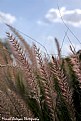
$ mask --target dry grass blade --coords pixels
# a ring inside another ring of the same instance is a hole
[[[71,44],[70,47],[71,52],[75,55],[76,53],[75,48],[72,48]],[[73,49],[74,49],[74,50],[73,51]]]

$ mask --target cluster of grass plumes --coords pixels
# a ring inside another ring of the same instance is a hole
[[[55,40],[57,48],[58,53],[58,57],[54,57],[53,55],[49,61],[47,56],[43,57],[41,56],[40,50],[34,43],[32,47],[30,47],[19,33],[13,27],[9,26],[8,26],[14,34],[14,35],[11,34],[7,32],[7,35],[10,46],[11,51],[14,56],[15,62],[16,62],[14,66],[12,63],[5,63],[4,65],[0,64],[0,80],[0,112],[1,116],[6,117],[16,117],[21,118],[25,117],[32,118],[37,118],[41,121],[81,121],[81,84],[80,86],[81,80],[81,67],[80,53],[73,52],[72,55],[65,58],[61,58],[61,51],[58,40],[56,38]],[[7,54],[7,56],[11,56],[9,55]],[[21,44],[22,42],[23,46]]]

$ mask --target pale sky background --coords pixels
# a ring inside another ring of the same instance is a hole
[[[61,19],[61,17],[62,16],[63,19],[66,24],[79,40],[80,42],[81,40],[81,0],[0,0],[0,38],[5,37],[6,37],[5,31],[9,29],[2,23],[4,22],[9,24],[13,26],[19,30],[35,39],[43,45],[44,45],[50,54],[55,53],[56,53],[56,49],[54,40],[55,36],[59,41],[60,45],[61,45],[64,37],[67,30],[66,26],[63,23]],[[67,37],[68,36],[75,48],[78,50],[81,48],[81,45],[76,38],[72,35],[70,31],[68,29],[68,32],[66,38],[65,38],[62,50],[62,54],[66,54],[69,53],[69,47],[70,43]],[[27,41],[29,43],[34,42],[26,37],[25,38]],[[57,3],[58,5],[59,3],[60,12],[59,12]],[[45,51],[40,45],[39,47],[44,51]],[[61,15],[60,17],[60,14],[61,12]]]

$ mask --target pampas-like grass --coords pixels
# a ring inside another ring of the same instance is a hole
[[[80,62],[77,55],[76,55],[74,56],[73,56],[69,59],[71,59],[72,66],[73,64],[73,69],[77,77],[80,84],[81,84],[81,71],[80,66],[81,68]]]
[[[27,106],[23,100],[19,95],[12,91],[8,89],[9,90],[5,93],[1,91],[0,92],[0,113],[2,116],[3,117],[8,118],[12,116],[14,117],[18,117],[21,118],[22,116],[22,118],[27,116],[28,117],[33,117],[33,114],[32,113]]]
[[[23,37],[19,34],[15,28],[7,24],[7,25],[10,29],[15,35],[15,37],[16,35],[22,44],[25,52],[26,54],[27,52],[27,57],[29,61],[30,59],[30,63],[32,64],[32,67],[36,67],[34,69],[37,67],[36,60],[34,52],[33,47],[30,47],[30,46]]]
[[[81,98],[81,89],[80,85],[81,81],[81,64],[80,59],[73,50],[72,54],[74,55],[70,56],[66,57],[68,58],[62,58],[61,55],[61,49],[59,43],[57,39],[55,39],[56,44],[58,53],[58,57],[56,59],[53,55],[52,58],[52,63],[45,55],[45,58],[44,58],[35,44],[31,47],[26,42],[22,37],[17,31],[17,30],[12,27],[8,25],[8,26],[14,34],[14,35],[11,34],[7,32],[7,36],[10,44],[11,49],[16,61],[16,66],[15,64],[14,68],[12,64],[9,65],[9,63],[5,57],[4,57],[3,61],[6,60],[5,64],[0,63],[0,70],[1,68],[0,76],[5,77],[0,79],[4,81],[0,83],[0,96],[1,94],[0,100],[1,102],[0,107],[1,113],[5,115],[6,116],[11,116],[24,117],[24,116],[33,118],[38,117],[40,121],[80,121],[81,117],[80,118],[81,112],[80,114],[81,106],[80,102]],[[6,109],[7,115],[5,112]],[[22,42],[23,46],[21,44]],[[13,36],[15,35],[16,37]],[[7,56],[9,55],[4,55]],[[7,108],[8,105],[8,110]]]
[[[72,83],[73,93],[72,97],[75,110],[76,120],[79,121],[81,120],[81,75],[80,62],[78,56],[76,55],[78,54],[74,55],[70,58],[70,63],[72,70],[71,69],[72,79]]]
[[[40,70],[41,78],[41,82],[40,82],[42,85],[42,87],[44,91],[45,100],[44,100],[47,105],[50,112],[49,112],[51,116],[51,120],[55,121],[55,105],[56,107],[55,103],[56,99],[55,101],[56,97],[55,93],[53,89],[53,85],[51,85],[51,81],[48,75],[49,75],[46,70],[44,65],[43,62],[41,55],[39,51],[39,49],[37,49],[36,45],[34,45],[36,56],[37,54],[37,58]]]
[[[36,82],[33,75],[31,67],[28,61],[24,52],[15,38],[11,37],[13,36],[8,33],[7,34],[8,36],[12,46],[15,51],[16,54],[15,55],[21,63],[21,65],[23,68],[25,73],[23,74],[25,74],[25,78],[27,81],[28,87],[29,85],[30,92],[31,92],[36,95],[36,98],[38,98],[38,94],[36,86],[37,86]]]

